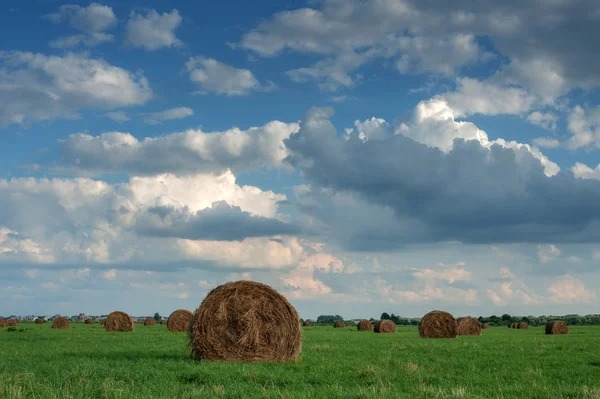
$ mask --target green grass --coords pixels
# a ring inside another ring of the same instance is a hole
[[[0,328],[0,398],[289,398],[600,398],[600,327],[572,327],[569,336],[545,336],[541,327],[522,330],[495,327],[485,331],[482,337],[460,337],[455,340],[419,339],[416,327],[401,327],[396,335],[384,335],[357,331],[352,328],[304,327],[303,351],[297,363],[273,364],[206,363],[192,361],[187,356],[187,335],[169,333],[164,326],[143,327],[138,324],[134,333],[106,333],[100,325],[72,324],[72,330],[52,330],[49,325],[23,324],[17,327],[25,332],[10,332]]]

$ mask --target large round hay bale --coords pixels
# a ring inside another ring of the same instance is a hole
[[[568,334],[569,329],[567,325],[564,321],[560,320],[554,320],[549,322],[548,322],[545,327],[545,334]]]
[[[180,309],[173,312],[169,317],[167,323],[167,327],[169,331],[174,332],[188,332],[190,329],[191,322],[193,318],[193,314],[189,311],[184,309]]]
[[[282,295],[268,285],[250,281],[238,281],[224,284],[211,290],[194,314],[189,335],[192,354],[196,359],[209,360],[221,360],[253,362],[297,360],[301,347],[301,330],[297,311]]]
[[[344,322],[342,321],[339,321],[335,322],[333,327],[336,328],[344,328],[345,326]]]
[[[36,318],[34,322],[36,324],[44,324],[45,322],[44,320],[40,318]]]
[[[419,335],[424,338],[456,338],[458,335],[458,327],[455,318],[449,313],[442,311],[434,310],[425,315],[422,319],[419,325]]]
[[[4,319],[1,316],[0,318],[0,328],[4,328],[6,323]]]
[[[135,325],[133,318],[128,315],[127,313],[119,311],[114,311],[108,315],[108,316],[105,320],[105,330],[111,332],[133,332]]]
[[[312,326],[312,323],[309,321],[304,321],[303,325],[304,327],[308,327]]]
[[[480,324],[476,318],[470,317],[462,317],[457,319],[456,322],[457,322],[458,334],[463,336],[472,335],[481,335],[482,329]]]
[[[152,326],[156,325],[156,320],[153,318],[146,318],[143,323],[145,327],[146,326]]]
[[[374,332],[377,333],[396,333],[396,328],[397,330],[396,324],[391,320],[382,320],[380,321],[375,323],[374,328]]]
[[[519,329],[528,329],[529,326],[527,322],[520,322],[519,324],[518,322],[516,328]]]
[[[357,326],[358,331],[371,331],[373,330],[373,326],[371,322],[368,320],[363,320],[359,322]]]
[[[482,323],[481,326],[482,329],[489,329],[490,327],[491,326],[487,323]]]
[[[90,318],[86,318],[88,319],[85,319],[85,324],[91,325],[94,324],[94,320]]]
[[[52,328],[61,329],[69,329],[70,327],[70,322],[68,318],[61,316],[62,317],[58,317],[53,321]]]
[[[10,319],[6,321],[5,324],[6,327],[13,327],[17,326],[17,320],[13,319]]]

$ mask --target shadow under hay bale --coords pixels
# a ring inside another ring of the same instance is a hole
[[[359,322],[357,326],[358,331],[371,331],[373,330],[373,326],[371,322],[368,320],[363,320]]]
[[[193,357],[200,360],[216,360],[254,362],[281,361],[296,361],[302,346],[302,339],[298,313],[286,298],[268,285],[250,281],[238,281],[224,284],[211,290],[194,314],[189,334],[189,339]]]
[[[305,321],[303,324],[304,327],[308,327],[312,326],[312,323],[309,321]]]
[[[375,323],[374,328],[374,332],[377,333],[396,333],[397,328],[395,323],[391,320],[382,320],[380,321]]]
[[[153,318],[146,318],[143,323],[145,327],[146,326],[152,326],[156,325],[156,320]]]
[[[91,325],[94,324],[94,320],[90,319],[92,318],[89,318],[85,319],[85,324]]]
[[[529,327],[528,323],[526,322],[520,322],[519,324],[518,322],[516,328],[519,329],[528,329]]]
[[[480,324],[476,318],[470,317],[463,317],[456,319],[458,331],[459,335],[463,336],[482,335],[482,329]]]
[[[40,318],[36,318],[34,322],[34,323],[39,325],[40,324],[44,324],[45,322],[44,320]]]
[[[482,329],[489,329],[490,327],[491,326],[487,323],[483,323],[481,326]]]
[[[62,317],[58,317],[53,321],[52,328],[59,329],[70,329],[70,321],[65,317],[60,316]]]
[[[109,332],[133,332],[135,327],[134,319],[124,312],[118,311],[113,311],[105,320],[105,330]]]
[[[458,327],[455,318],[449,313],[442,311],[434,310],[425,315],[422,319],[419,325],[419,335],[423,338],[456,338],[458,335]]]
[[[344,328],[345,326],[344,322],[342,321],[338,321],[334,323],[333,327],[336,328]]]
[[[568,334],[569,330],[567,325],[564,321],[560,320],[554,320],[549,322],[548,322],[545,327],[545,334],[549,335],[554,334]]]
[[[193,318],[193,314],[189,311],[184,309],[180,309],[175,311],[170,315],[166,324],[169,331],[174,332],[188,332],[190,329],[191,322]]]

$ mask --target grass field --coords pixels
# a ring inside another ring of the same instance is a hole
[[[101,326],[72,323],[72,330],[52,330],[50,324],[39,325],[21,323],[17,328],[25,332],[10,332],[0,328],[0,398],[250,398],[600,398],[600,327],[572,327],[568,336],[545,336],[541,327],[519,330],[498,327],[485,330],[482,337],[460,337],[454,340],[420,339],[416,327],[400,327],[397,334],[385,335],[357,331],[353,328],[305,327],[301,358],[297,363],[269,364],[204,363],[188,360],[186,335],[169,333],[164,326],[144,327],[138,324],[134,333],[106,333]]]

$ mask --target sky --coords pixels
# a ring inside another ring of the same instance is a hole
[[[216,2],[146,1],[63,2],[51,0],[5,0],[0,5],[0,314],[105,314],[118,309],[134,315],[168,314],[177,308],[195,309],[211,289],[228,281],[247,279],[267,283],[287,297],[304,319],[335,313],[347,318],[377,318],[383,311],[416,318],[435,308],[458,316],[598,313],[600,297],[600,117],[600,4],[596,0],[468,1],[391,0],[225,1]]]

